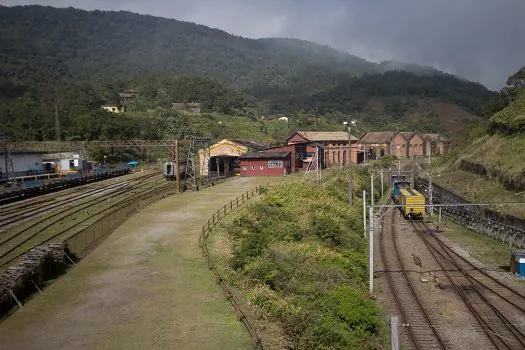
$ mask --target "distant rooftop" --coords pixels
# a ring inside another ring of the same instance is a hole
[[[297,131],[297,134],[308,140],[316,142],[325,141],[348,141],[349,136],[347,132],[333,131],[335,132],[325,131]],[[358,140],[355,136],[351,136],[352,141],[356,141]]]
[[[266,146],[255,141],[250,140],[234,139],[229,140],[231,141],[249,148],[256,150],[258,150],[266,148]]]
[[[369,132],[362,136],[360,140],[358,141],[361,143],[389,143],[392,139],[396,132],[392,131],[389,131],[385,132]]]

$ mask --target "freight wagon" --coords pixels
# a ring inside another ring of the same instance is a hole
[[[412,188],[401,188],[400,191],[400,203],[401,205],[400,209],[405,218],[416,219],[422,219],[425,212],[425,197],[420,193],[416,190]]]

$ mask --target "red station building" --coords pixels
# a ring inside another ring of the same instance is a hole
[[[284,176],[293,173],[306,170],[316,151],[316,147],[305,143],[300,144],[298,143],[268,148],[255,152],[251,152],[243,154],[239,158],[241,170],[241,176]],[[324,155],[323,148],[319,146],[319,156],[321,163],[321,168],[324,168]]]

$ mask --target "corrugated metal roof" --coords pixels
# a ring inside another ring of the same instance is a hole
[[[313,141],[348,141],[348,132],[340,132],[334,131],[336,132],[322,131],[321,132],[315,131],[297,131],[297,134],[308,140]],[[358,139],[352,135],[351,137],[352,141],[357,141]]]
[[[390,142],[396,133],[397,132],[390,131],[386,132],[369,132],[362,136],[360,140],[358,141],[361,143],[390,143]]]
[[[241,159],[256,159],[281,158],[287,158],[290,154],[290,152],[249,152],[244,154],[239,157]]]

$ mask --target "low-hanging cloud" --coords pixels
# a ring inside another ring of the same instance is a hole
[[[39,4],[60,7],[70,6],[85,9],[124,10],[194,22],[225,30],[230,33],[252,38],[269,37],[290,37],[310,40],[342,50],[372,61],[395,60],[429,65],[483,84],[492,89],[499,89],[504,85],[507,77],[525,64],[525,0],[457,0],[453,1],[431,0],[329,0],[152,0],[147,1],[135,0],[45,0],[37,1],[15,0],[0,0],[0,4],[11,5]]]

